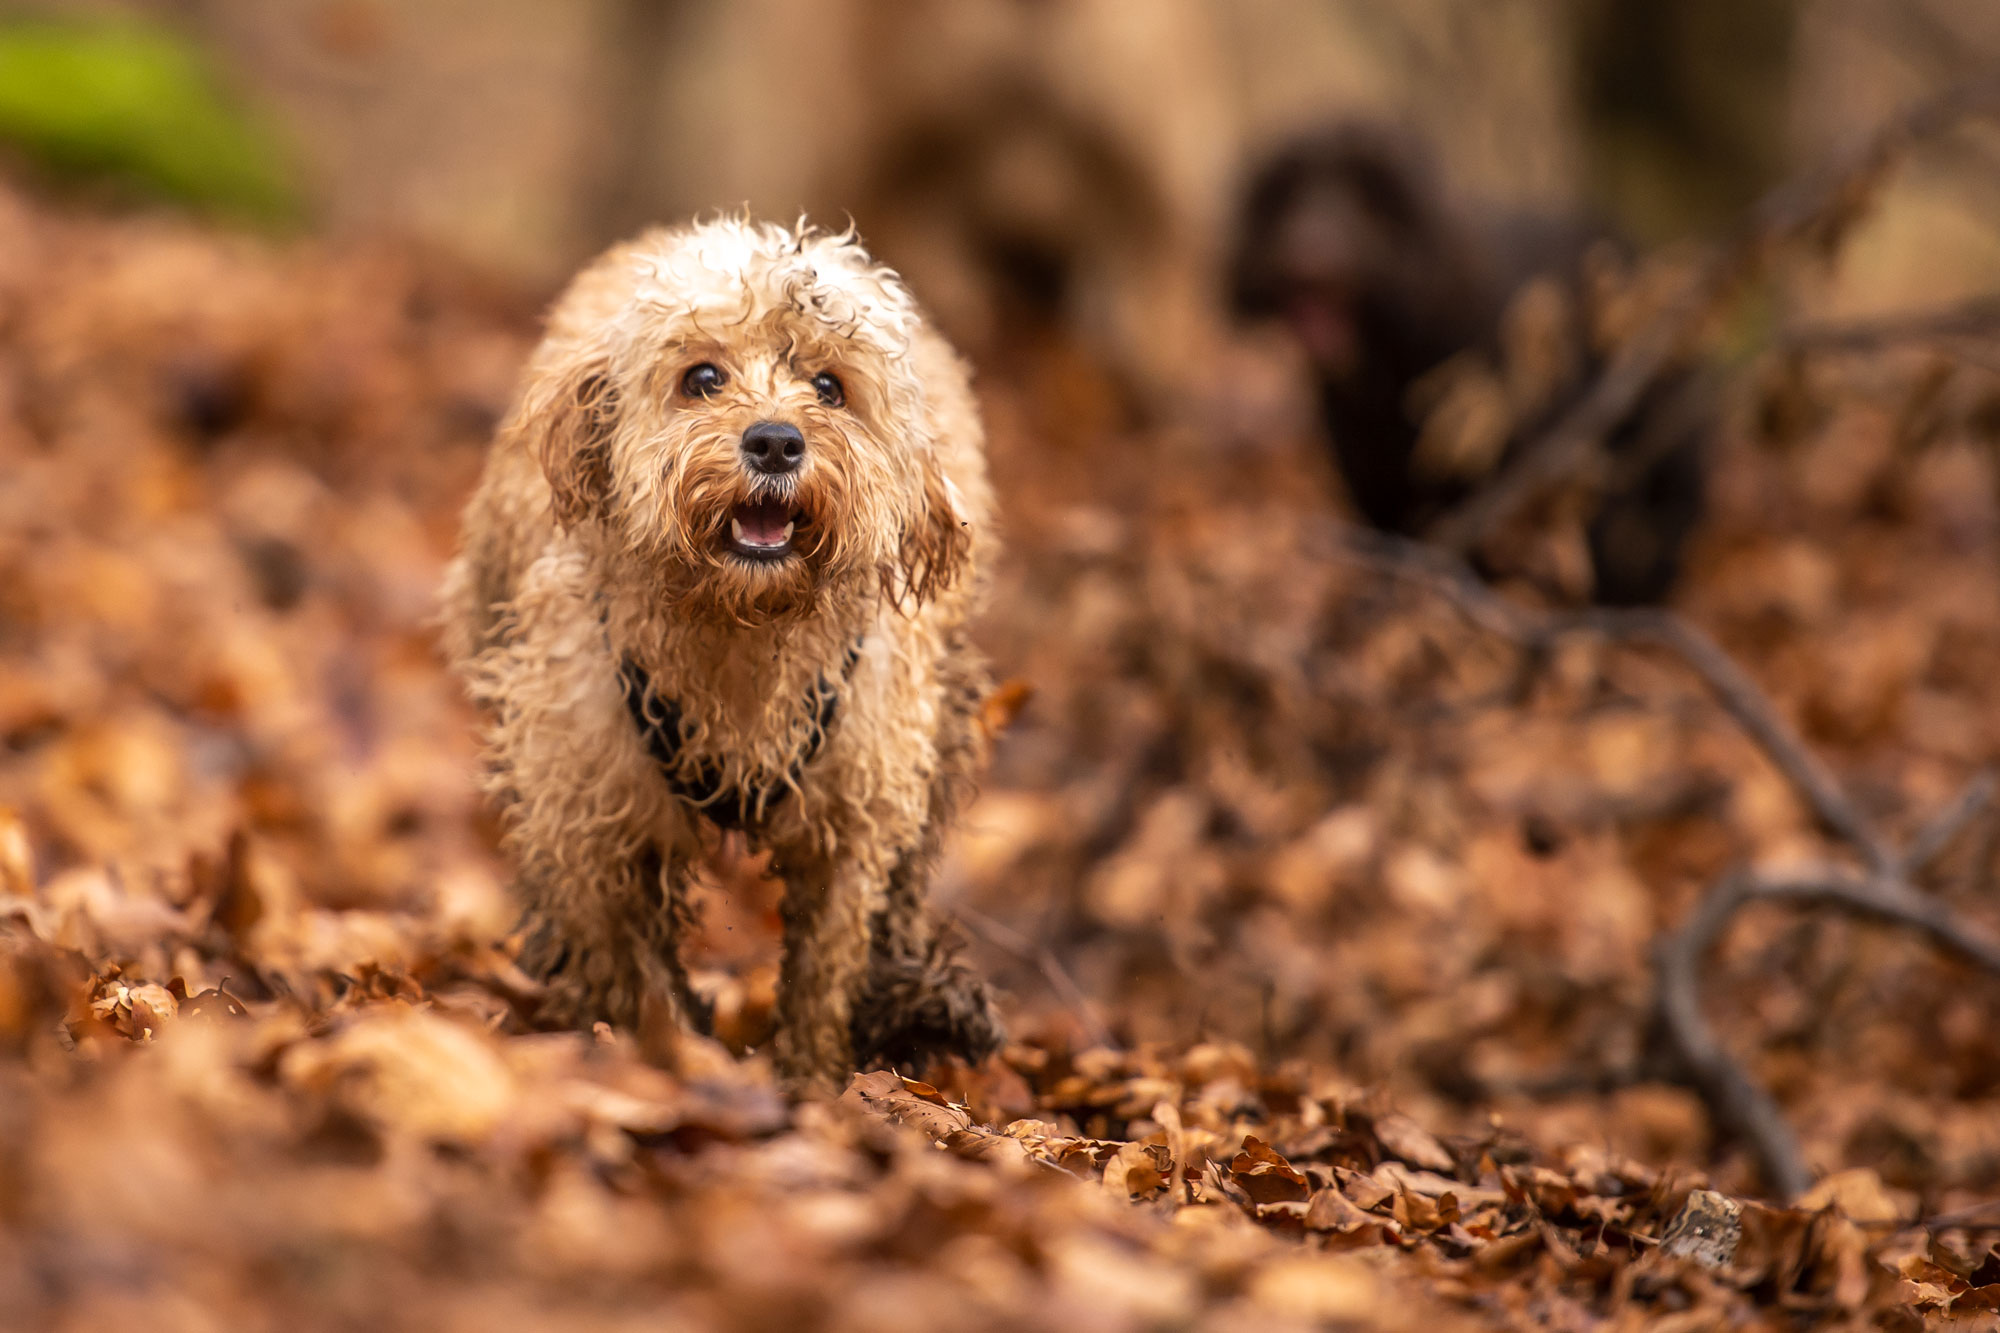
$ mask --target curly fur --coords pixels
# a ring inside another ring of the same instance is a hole
[[[868,988],[851,1015],[851,1040],[859,1064],[920,1068],[936,1055],[956,1055],[977,1060],[998,1050],[1004,1035],[983,980],[956,955],[955,943],[940,937],[921,954],[902,953],[878,932],[871,957]]]
[[[982,758],[975,719],[985,670],[964,634],[993,544],[982,432],[963,364],[930,328],[905,287],[847,235],[725,219],[645,235],[608,253],[580,274],[557,304],[465,517],[462,551],[446,581],[448,649],[486,715],[490,789],[502,810],[528,931],[523,964],[545,978],[552,1022],[633,1024],[645,1003],[693,1013],[679,954],[690,868],[703,853],[703,819],[680,792],[718,782],[745,796],[749,832],[787,880],[776,1061],[801,1090],[831,1091],[868,1055],[921,1045],[980,1054],[998,1035],[978,978],[940,956],[922,900],[943,834]],[[775,495],[803,513],[795,556],[773,565],[731,556],[725,538],[736,505]],[[680,740],[664,773],[627,711],[619,671],[629,661],[678,706]],[[769,419],[796,425],[808,444],[802,471],[771,479],[744,466],[739,442],[748,425]],[[723,368],[728,383],[706,400],[680,392],[684,370],[704,361]],[[842,680],[838,721],[820,737],[819,682]],[[821,370],[841,378],[846,402],[828,407],[811,385]]]

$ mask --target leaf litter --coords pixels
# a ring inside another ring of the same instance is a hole
[[[436,661],[430,603],[461,503],[533,334],[532,303],[438,259],[390,247],[267,246],[161,219],[77,216],[4,192],[0,218],[0,1323],[45,1328],[876,1327],[1057,1328],[1909,1327],[1986,1318],[2000,1305],[2000,1256],[1976,1206],[2000,1189],[2000,994],[1906,940],[1846,922],[1754,915],[1733,929],[1713,971],[1710,1010],[1792,1115],[1822,1183],[1795,1207],[1774,1207],[1686,1090],[1642,1077],[1650,944],[1728,864],[1813,854],[1811,821],[1745,741],[1667,661],[1572,638],[1535,671],[1441,606],[1323,553],[1329,503],[1312,445],[1220,453],[1188,427],[1126,428],[1089,370],[1057,360],[987,387],[1010,544],[983,636],[1010,683],[988,708],[999,756],[938,889],[1011,992],[1016,1041],[985,1067],[861,1074],[837,1104],[788,1106],[756,1051],[771,1011],[775,902],[755,857],[718,845],[696,963],[719,1035],[534,1032],[465,709]],[[2000,747],[2000,594],[1989,380],[1953,370],[1962,416],[1911,439],[1894,393],[1792,369],[1784,390],[1815,395],[1823,423],[1803,441],[1734,437],[1715,477],[1717,515],[1682,598],[1891,827],[1911,827]],[[1992,843],[1970,833],[1934,889],[1989,922]]]

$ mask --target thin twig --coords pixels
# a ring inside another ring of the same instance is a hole
[[[1838,354],[1876,351],[1891,345],[1956,339],[2000,336],[2000,295],[1977,297],[1940,309],[1898,314],[1850,321],[1808,323],[1787,329],[1776,338],[1779,348],[1789,351]]]
[[[1116,1049],[1118,1044],[1097,1013],[1094,1004],[1046,945],[1036,943],[1004,923],[972,907],[961,904],[951,909],[955,917],[970,930],[991,945],[1038,969],[1061,1000],[1070,1010],[1092,1046]]]
[[[1943,901],[1920,892],[1897,877],[1862,878],[1836,868],[1798,874],[1759,876],[1752,882],[1752,898],[1805,905],[1830,907],[1877,922],[1905,927],[1928,937],[1937,949],[1990,973],[2000,975],[2000,943],[1969,924]]]
[[[1849,222],[1888,167],[1913,144],[1942,133],[1967,116],[2000,111],[2000,71],[1989,71],[1905,110],[1850,153],[1765,195],[1735,234],[1704,263],[1682,292],[1620,348],[1593,386],[1547,432],[1519,452],[1487,486],[1435,523],[1426,536],[1455,553],[1466,554],[1554,482],[1575,474],[1601,447],[1603,441],[1693,340],[1706,318],[1742,283],[1756,276],[1782,246],[1824,234]]]
[[[1329,521],[1314,530],[1315,544],[1328,554],[1397,580],[1422,585],[1449,602],[1468,622],[1492,634],[1522,646],[1541,646],[1551,634],[1550,626],[1541,618],[1494,592],[1460,559],[1430,544],[1343,522]]]
[[[1655,1016],[1689,1084],[1701,1096],[1721,1130],[1749,1144],[1770,1187],[1783,1198],[1795,1198],[1809,1188],[1813,1177],[1778,1103],[1734,1058],[1707,1022],[1700,1003],[1701,970],[1712,947],[1736,912],[1751,898],[1750,877],[1739,874],[1721,880],[1678,930],[1670,932],[1655,947]]]
[[[1706,634],[1675,614],[1659,610],[1594,609],[1574,612],[1534,613],[1497,594],[1460,560],[1427,544],[1339,524],[1328,524],[1325,534],[1340,554],[1389,576],[1423,584],[1447,599],[1469,622],[1534,652],[1545,652],[1553,640],[1568,633],[1590,630],[1624,643],[1649,642],[1670,651],[1701,678],[1717,701],[1770,760],[1825,829],[1860,850],[1872,869],[1885,873],[1893,867],[1893,854],[1823,765],[1784,721],[1764,691]]]
[[[1662,610],[1598,610],[1578,613],[1576,619],[1628,642],[1648,640],[1671,651],[1703,680],[1719,704],[1731,715],[1800,795],[1824,829],[1859,850],[1873,870],[1888,873],[1897,862],[1892,850],[1845,794],[1833,776],[1781,717],[1765,692],[1708,635],[1683,618]]]
[[[1724,265],[1712,262],[1676,301],[1620,348],[1592,388],[1545,434],[1515,456],[1490,483],[1436,522],[1425,535],[1439,546],[1461,554],[1471,552],[1493,531],[1554,483],[1577,472],[1598,450],[1602,440],[1628,416],[1637,402],[1678,356],[1710,308],[1722,283]]]
[[[1995,776],[1983,770],[1900,851],[1875,829],[1748,674],[1703,631],[1666,610],[1596,610],[1537,613],[1509,601],[1481,582],[1460,559],[1416,542],[1329,524],[1324,534],[1332,550],[1369,568],[1432,589],[1474,624],[1542,657],[1561,634],[1590,630],[1625,644],[1646,643],[1669,650],[1703,680],[1716,700],[1792,786],[1829,835],[1861,854],[1864,870],[1832,865],[1782,873],[1736,870],[1717,882],[1686,920],[1656,944],[1655,1020],[1680,1076],[1703,1098],[1720,1129],[1748,1144],[1774,1194],[1793,1200],[1811,1187],[1813,1175],[1776,1100],[1725,1047],[1701,1011],[1701,985],[1707,959],[1737,912],[1756,901],[1825,908],[1922,933],[1935,947],[2000,977],[2000,942],[1968,924],[1945,903],[1913,889],[1908,878],[1929,866],[1994,799]]]
[[[1963,830],[1990,807],[1995,793],[1995,774],[1985,769],[1970,782],[1957,800],[1920,829],[1903,853],[1899,870],[1903,876],[1915,876],[1924,871],[1947,850]]]
[[[1760,901],[1827,907],[1877,922],[1903,926],[1926,936],[1937,948],[2000,976],[2000,942],[1972,928],[1943,902],[1919,893],[1898,877],[1862,877],[1840,868],[1817,868],[1787,873],[1734,872],[1718,882],[1682,925],[1665,936],[1656,947],[1656,1015],[1663,1034],[1721,1128],[1749,1144],[1773,1192],[1790,1201],[1811,1187],[1813,1176],[1776,1101],[1725,1048],[1701,1011],[1700,992],[1704,962],[1731,920],[1744,906]],[[1984,774],[1972,786],[1986,785]]]
[[[1989,1200],[1950,1212],[1919,1219],[1909,1225],[1913,1228],[1921,1228],[1931,1233],[1963,1227],[1974,1227],[1984,1230],[2000,1228],[2000,1200]],[[1989,1217],[1991,1221],[1983,1222],[1979,1219]]]
[[[1996,856],[2000,856],[2000,817],[1989,817],[1983,821],[1980,834],[1972,849],[1969,891],[1975,899],[1982,900],[1990,896],[1993,886]]]

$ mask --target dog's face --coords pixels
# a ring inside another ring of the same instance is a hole
[[[751,624],[813,613],[831,596],[878,589],[890,598],[922,600],[959,575],[967,548],[950,483],[940,469],[910,351],[922,319],[901,282],[846,237],[725,219],[646,237],[585,278],[582,310],[562,312],[538,359],[516,421],[539,452],[560,523],[593,526],[604,550],[685,614]]]
[[[1373,373],[1371,347],[1400,337],[1402,324],[1427,319],[1430,306],[1452,300],[1466,263],[1432,173],[1416,145],[1372,126],[1354,125],[1296,142],[1268,161],[1252,180],[1243,197],[1231,281],[1235,313],[1248,318],[1278,317],[1291,327],[1323,377],[1341,382]]]

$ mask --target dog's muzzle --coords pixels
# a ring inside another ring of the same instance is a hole
[[[794,532],[808,520],[791,498],[795,492],[795,476],[804,462],[806,446],[802,433],[790,424],[763,420],[745,430],[740,446],[743,463],[756,481],[753,498],[733,506],[728,537],[729,550],[741,559],[759,562],[780,562],[794,554]]]

